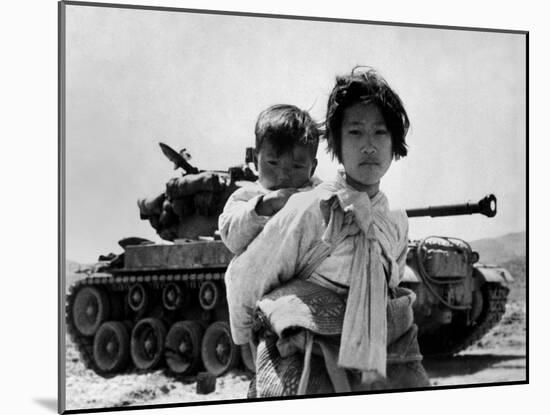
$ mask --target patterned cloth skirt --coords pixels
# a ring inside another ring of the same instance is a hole
[[[248,393],[249,398],[296,396],[304,367],[304,352],[298,351],[288,356],[282,356],[278,344],[279,338],[275,335],[262,336],[257,346],[256,365],[256,374],[251,382]],[[406,348],[408,352],[400,355],[404,358],[398,358],[399,354],[389,353],[385,379],[380,379],[367,385],[361,383],[361,375],[359,371],[345,370],[351,391],[394,390],[403,390],[430,387],[430,382],[421,361],[417,356],[418,344],[416,337],[417,330],[415,325],[400,340],[389,346],[389,352],[397,347]],[[326,367],[323,356],[315,353],[311,355],[311,369],[305,395],[326,394],[335,393],[335,388]]]
[[[253,398],[288,396],[297,396],[304,369],[304,360],[305,340],[309,334],[313,340],[313,348],[308,365],[306,395],[335,393],[343,390],[337,376],[345,378],[346,389],[353,391],[365,391],[386,389],[399,390],[413,388],[422,388],[430,386],[428,378],[421,362],[422,358],[417,341],[417,327],[412,320],[412,302],[414,298],[407,298],[410,292],[402,289],[397,297],[388,301],[388,342],[386,378],[372,381],[367,384],[361,383],[361,372],[336,368],[340,338],[338,333],[345,307],[344,300],[316,285],[302,281],[296,281],[266,296],[259,304],[255,317],[253,335],[256,346],[256,374],[250,385],[248,397]]]

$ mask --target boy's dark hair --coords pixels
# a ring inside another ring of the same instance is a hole
[[[278,154],[286,152],[290,150],[297,145],[302,145],[309,148],[313,157],[315,157],[318,148],[320,132],[319,126],[311,117],[307,111],[302,110],[296,106],[283,104],[278,104],[270,107],[260,113],[257,120],[255,128],[256,143],[256,152],[259,152],[264,142],[268,141],[274,146]]]
[[[405,139],[409,126],[409,120],[401,100],[382,77],[372,68],[361,66],[356,66],[349,75],[337,76],[335,85],[329,97],[327,109],[325,136],[327,140],[327,151],[341,163],[341,126],[345,109],[357,103],[372,103],[377,105],[383,116],[392,138],[392,149],[394,156],[403,157],[407,155],[407,147]]]

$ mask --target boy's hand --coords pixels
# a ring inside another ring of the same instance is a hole
[[[295,188],[285,188],[270,192],[263,196],[256,206],[255,210],[258,215],[265,216],[272,216],[284,207],[290,196],[297,192],[299,190]]]

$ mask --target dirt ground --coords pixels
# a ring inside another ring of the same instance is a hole
[[[478,342],[451,359],[441,360],[425,360],[424,364],[433,386],[457,385],[483,383],[522,381],[526,381],[526,326],[525,316],[526,311],[525,302],[512,300],[506,307],[506,311],[499,325],[494,328]]]
[[[217,379],[215,392],[207,395],[196,394],[196,384],[193,378],[183,381],[178,381],[164,375],[161,370],[146,374],[127,374],[106,379],[85,368],[74,345],[67,338],[66,381],[66,409],[83,409],[122,406],[238,399],[245,398],[250,379],[250,375],[242,371],[235,371]],[[501,322],[479,342],[453,358],[444,360],[425,360],[425,366],[433,386],[457,385],[499,382],[526,381],[526,310],[524,298],[524,286],[514,286],[512,290],[505,314]]]

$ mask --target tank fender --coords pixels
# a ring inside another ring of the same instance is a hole
[[[403,283],[403,282],[410,283],[415,283],[417,284],[421,282],[420,278],[419,277],[411,267],[407,266],[405,266],[404,274],[403,277],[400,282]]]
[[[501,267],[494,266],[488,265],[476,264],[474,267],[474,273],[477,278],[482,278],[480,279],[484,282],[509,283],[515,281],[509,271]]]

